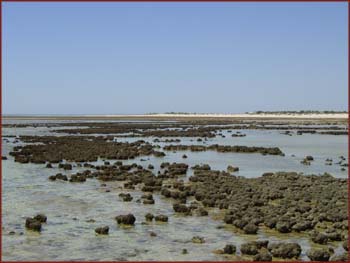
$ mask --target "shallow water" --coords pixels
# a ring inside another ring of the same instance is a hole
[[[9,260],[180,260],[228,260],[221,255],[217,255],[212,251],[222,248],[228,243],[240,244],[247,241],[267,238],[272,241],[285,240],[298,242],[303,248],[302,259],[307,260],[305,253],[311,245],[305,234],[294,234],[280,235],[260,230],[257,236],[242,235],[229,228],[217,229],[222,223],[219,210],[211,209],[209,217],[187,217],[174,214],[171,201],[154,193],[156,205],[145,205],[134,202],[143,194],[136,190],[127,190],[134,198],[132,202],[124,202],[118,197],[119,193],[127,191],[121,189],[119,182],[106,182],[107,186],[102,188],[96,179],[89,179],[84,183],[50,182],[47,177],[63,170],[57,168],[46,169],[43,164],[16,164],[8,153],[14,145],[11,137],[9,143],[3,142],[2,153],[10,158],[2,163],[2,187],[3,235],[2,260]],[[233,137],[226,131],[222,132],[227,138],[216,137],[208,140],[205,145],[215,144],[278,147],[285,153],[286,157],[256,154],[204,152],[166,152],[164,159],[151,156],[140,157],[123,163],[137,163],[146,167],[151,163],[158,169],[161,162],[185,162],[191,166],[200,163],[207,163],[214,169],[225,170],[228,165],[239,166],[240,170],[237,175],[249,177],[259,177],[263,172],[278,171],[294,171],[317,174],[327,172],[337,177],[347,178],[347,171],[341,171],[339,165],[325,166],[325,158],[332,158],[334,163],[338,161],[340,156],[347,156],[347,136],[307,134],[299,136],[286,136],[275,130],[242,130],[246,137]],[[40,235],[24,228],[25,218],[40,212],[47,214],[48,220]],[[28,127],[26,128],[3,128],[3,135],[49,135],[51,130],[56,128],[38,128]],[[133,213],[137,219],[135,226],[127,228],[118,226],[113,217],[127,213]],[[149,212],[156,214],[167,214],[170,222],[142,224],[144,215]],[[97,236],[94,232],[95,227],[106,225],[110,227],[109,236]],[[310,166],[301,165],[300,161],[307,155],[312,155],[315,159]],[[196,138],[181,138],[180,144],[205,144],[196,140]],[[205,244],[193,244],[190,239],[196,235],[205,237]],[[152,142],[154,138],[115,138],[119,141],[130,141],[142,139]],[[76,167],[67,174],[86,169]],[[336,253],[343,250],[335,243]],[[157,233],[157,237],[150,237],[150,231]],[[188,254],[181,254],[183,248],[188,250]],[[94,219],[96,223],[87,223],[88,219]],[[16,235],[9,235],[9,231],[15,231]],[[183,154],[187,155],[188,159],[182,159]],[[163,147],[167,143],[156,143]],[[189,169],[187,177],[193,172]],[[105,192],[106,188],[112,191]]]

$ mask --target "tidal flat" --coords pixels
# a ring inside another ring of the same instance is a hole
[[[114,119],[87,119],[71,118],[47,120],[33,117],[28,119],[10,118],[2,120],[2,260],[40,260],[169,261],[198,260],[213,261],[330,260],[345,261],[348,256],[348,215],[347,210],[348,190],[348,133],[346,121],[337,119],[308,120],[208,118]]]

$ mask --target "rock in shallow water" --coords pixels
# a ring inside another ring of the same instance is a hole
[[[125,215],[120,215],[114,218],[116,219],[118,224],[133,225],[136,220],[136,219],[133,214],[129,214]]]
[[[152,221],[154,217],[154,215],[150,213],[148,213],[145,215],[146,221]]]
[[[155,221],[162,222],[168,222],[168,216],[164,215],[158,215],[156,216],[155,217]]]
[[[329,250],[327,249],[324,248],[320,249],[311,249],[311,250],[307,252],[307,256],[313,261],[329,261],[330,255]]]
[[[190,208],[189,208],[185,205],[183,204],[175,203],[173,206],[174,211],[178,213],[180,213],[189,214],[190,212]]]
[[[227,167],[227,171],[230,172],[230,173],[239,171],[239,167],[235,167],[235,166],[230,165]]]
[[[298,258],[300,255],[302,250],[301,249],[300,245],[296,243],[274,243],[276,244],[271,244],[267,247],[270,252],[274,257],[283,258],[289,258],[287,259]]]
[[[241,253],[247,255],[256,255],[258,252],[258,248],[255,242],[249,242],[247,243],[243,243],[240,248]]]
[[[343,262],[348,261],[349,258],[347,253],[342,253],[344,254],[334,256],[330,258],[330,261],[334,262],[335,261],[339,261]]]
[[[25,225],[27,229],[38,232],[41,232],[41,222],[33,218],[27,218],[26,221]]]
[[[43,214],[36,214],[38,215],[34,216],[34,219],[42,223],[46,223],[47,221],[47,216]]]
[[[192,239],[192,243],[195,243],[200,244],[205,243],[205,239],[202,237],[198,236],[194,236]]]
[[[130,193],[120,193],[119,196],[120,197],[122,198],[124,202],[129,202],[133,200],[133,198]]]
[[[258,230],[258,226],[256,226],[256,225],[252,223],[248,223],[243,229],[245,234],[256,234]]]
[[[109,232],[109,227],[107,226],[102,226],[104,227],[99,227],[95,229],[95,232],[98,234],[103,235],[107,235]]]
[[[151,231],[150,234],[151,237],[156,237],[157,235],[155,232]]]
[[[241,246],[241,253],[243,254],[250,255],[254,255],[258,254],[259,250],[260,250],[263,248],[267,248],[269,241],[267,240],[261,240],[257,241],[253,241],[245,243],[244,242]]]
[[[328,236],[322,233],[316,232],[316,231],[312,233],[311,234],[311,239],[314,243],[321,244],[327,244],[328,240]]]
[[[263,261],[265,262],[272,261],[272,256],[267,252],[269,251],[263,250],[265,251],[260,251],[259,253],[254,256],[253,261]]]
[[[47,221],[47,216],[46,216],[43,214],[38,214],[31,218],[26,218],[25,227],[30,230],[38,232],[41,232],[42,227],[42,223],[46,223]]]
[[[279,231],[281,233],[290,233],[291,231],[292,226],[291,225],[289,221],[280,221],[278,222],[277,222],[275,227],[277,231]]]
[[[232,244],[228,244],[224,247],[223,252],[226,254],[234,254],[236,251],[236,246]]]

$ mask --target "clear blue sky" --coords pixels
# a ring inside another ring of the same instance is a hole
[[[303,109],[328,110],[347,110],[348,56],[347,43],[347,3],[3,3],[3,87],[3,114],[118,114],[179,111],[186,112],[213,112],[234,113],[259,110],[299,110]]]

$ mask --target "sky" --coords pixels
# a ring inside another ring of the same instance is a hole
[[[2,3],[2,108],[3,114],[138,114],[154,112],[238,113],[262,110],[268,111],[283,110],[348,110],[348,16],[347,3],[176,3],[172,2],[156,3],[115,3],[8,3]]]

